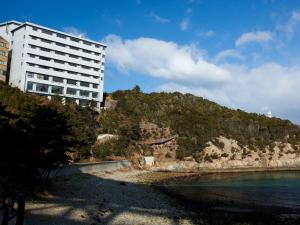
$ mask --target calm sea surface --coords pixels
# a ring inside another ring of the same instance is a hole
[[[242,173],[224,173],[205,175],[198,177],[174,181],[169,184],[172,190],[186,199],[191,200],[195,202],[204,200],[209,201],[220,200],[224,202],[233,202],[249,204],[254,204],[268,206],[290,207],[300,209],[300,171],[287,171],[285,172],[264,172]]]

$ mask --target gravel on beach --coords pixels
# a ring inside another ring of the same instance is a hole
[[[149,179],[146,175],[147,171],[129,170],[119,171],[95,173],[88,173],[56,178],[46,193],[41,194],[27,201],[25,220],[25,225],[95,225],[99,224],[118,225],[179,225],[188,225],[193,223],[186,211],[168,196],[151,187],[148,183],[165,178],[160,175]]]

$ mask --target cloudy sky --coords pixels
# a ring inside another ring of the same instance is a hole
[[[222,0],[108,0],[64,1],[60,0],[44,1],[23,1],[11,0],[2,2],[2,7],[8,10],[0,12],[0,21],[12,20],[29,21],[77,35],[104,42],[108,45],[105,78],[105,90],[109,92],[119,89],[128,89],[137,84],[146,92],[159,91],[191,93],[204,97],[229,107],[262,114],[271,111],[274,116],[284,118],[300,124],[300,0]]]

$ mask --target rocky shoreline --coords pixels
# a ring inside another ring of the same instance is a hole
[[[249,209],[248,205],[232,203],[228,204],[221,201],[219,202],[213,201],[200,203],[186,200],[166,186],[172,180],[180,180],[189,179],[195,176],[203,176],[217,172],[209,170],[198,172],[171,172],[145,171],[129,169],[117,170],[119,171],[77,174],[72,176],[57,178],[50,187],[48,191],[27,201],[25,225],[51,225],[55,224],[74,225],[87,225],[107,224],[111,225],[152,224],[170,225],[177,224],[183,225],[198,224],[214,225],[225,224],[236,225],[243,224],[247,224],[251,225],[260,224],[268,225],[279,224],[289,225],[300,224],[300,212],[291,209],[260,207],[255,206],[256,210]],[[243,170],[236,170],[233,172],[250,172]],[[220,172],[230,172],[228,170]]]

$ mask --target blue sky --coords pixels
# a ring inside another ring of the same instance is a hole
[[[91,39],[108,43],[105,77],[105,90],[109,92],[119,89],[130,89],[137,83],[145,92],[160,91],[172,91],[189,92],[209,99],[232,108],[238,108],[248,111],[260,113],[272,112],[274,116],[288,119],[300,124],[300,100],[299,96],[300,78],[300,0],[234,0],[150,0],[132,0],[56,1],[22,1],[10,0],[2,3],[2,7],[10,10],[3,11],[0,16],[1,21],[11,20],[28,21],[74,34],[83,35]]]

